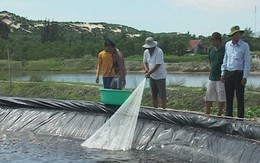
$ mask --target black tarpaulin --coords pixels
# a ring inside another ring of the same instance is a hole
[[[252,121],[232,119],[211,116],[198,113],[156,109],[145,107],[141,107],[137,124],[133,145],[133,149],[144,150],[153,150],[162,153],[176,156],[187,161],[196,162],[249,162],[260,162],[260,124]],[[87,101],[66,100],[44,99],[33,99],[9,97],[0,97],[0,131],[10,131],[33,132],[37,134],[41,134],[65,136],[84,140],[91,136],[97,129],[103,125],[106,121],[116,110],[117,106],[108,106],[98,103]]]

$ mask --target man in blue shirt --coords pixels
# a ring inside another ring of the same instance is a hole
[[[221,67],[221,77],[222,83],[223,81],[225,85],[226,97],[226,116],[233,116],[233,105],[234,93],[236,93],[237,103],[237,116],[240,118],[244,118],[244,94],[245,86],[247,82],[247,77],[249,76],[251,64],[250,63],[250,51],[248,43],[245,42],[240,39],[241,36],[244,32],[244,30],[240,30],[239,26],[233,26],[229,35],[232,39],[226,43],[225,48],[225,53],[222,66]]]

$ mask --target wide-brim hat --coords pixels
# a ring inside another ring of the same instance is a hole
[[[229,36],[233,36],[235,33],[240,32],[242,35],[244,32],[244,30],[240,30],[240,27],[238,26],[234,26],[230,28],[232,29],[231,30],[229,34],[227,35]]]
[[[141,47],[146,48],[151,48],[156,47],[158,43],[156,42],[158,41],[154,41],[153,37],[148,37],[147,39],[146,37],[145,44]]]

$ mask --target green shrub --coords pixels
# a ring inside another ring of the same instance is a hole
[[[164,59],[165,61],[165,62],[169,63],[173,63],[188,62],[207,62],[208,60],[208,56],[206,55],[195,55],[191,56],[191,55],[180,56],[170,55],[166,55]]]

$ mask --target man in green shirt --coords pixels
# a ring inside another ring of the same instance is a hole
[[[210,114],[213,100],[218,102],[218,111],[217,115],[221,117],[222,114],[226,99],[224,84],[220,79],[221,77],[221,65],[222,65],[225,52],[225,46],[223,46],[222,41],[221,34],[217,32],[214,32],[211,37],[212,45],[209,49],[209,60],[211,68],[210,74],[209,77],[205,99],[206,105],[206,114]]]

